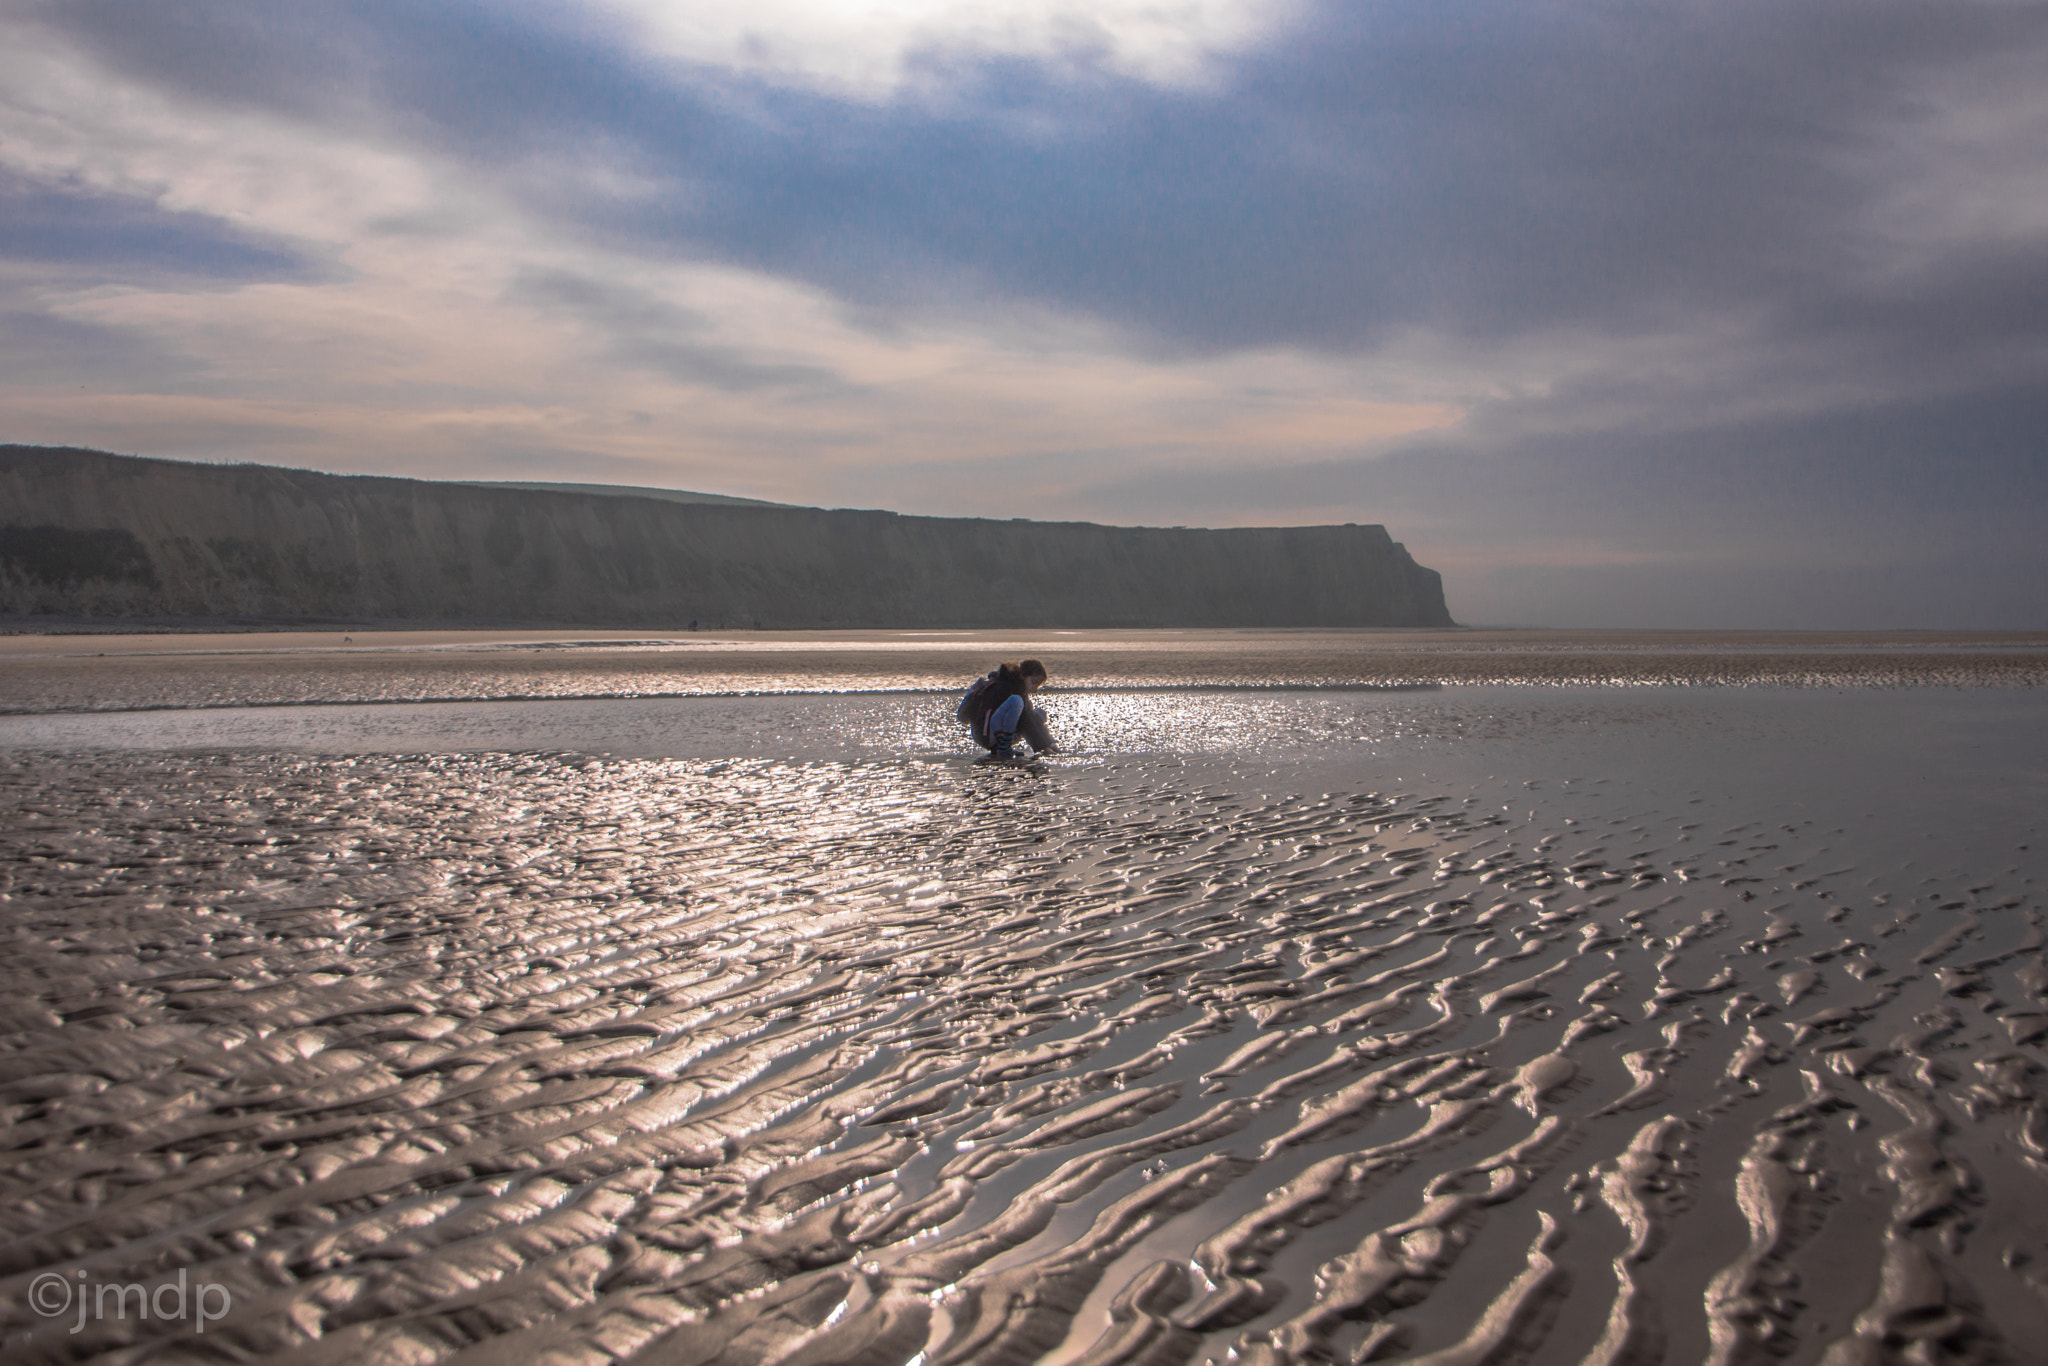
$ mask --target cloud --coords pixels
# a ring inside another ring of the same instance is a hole
[[[1294,7],[1280,0],[1083,0],[975,0],[898,0],[891,4],[845,5],[803,0],[765,0],[743,7],[677,6],[657,0],[619,0],[610,8],[629,19],[649,48],[686,61],[821,87],[843,98],[882,102],[927,85],[950,56],[999,53],[1048,63],[1110,69],[1160,85],[1203,86],[1212,82],[1217,57],[1251,44],[1292,20]]]
[[[10,386],[61,386],[82,393],[191,377],[195,368],[186,358],[125,330],[54,316],[41,307],[30,292],[10,283],[0,283],[0,369]]]
[[[2041,178],[2047,129],[2022,52],[2048,57],[2048,9],[1993,3],[1799,3],[1633,7],[1467,4],[1325,6],[1213,60],[1221,84],[1187,89],[1099,65],[971,48],[930,55],[927,86],[878,104],[753,68],[683,61],[629,48],[626,26],[529,7],[168,5],[81,2],[42,15],[128,77],[201,99],[380,135],[460,159],[538,218],[615,251],[720,263],[805,282],[879,312],[959,317],[1001,299],[1091,316],[1129,332],[1131,344],[1177,353],[1291,346],[1347,352],[1391,345],[1416,328],[1487,347],[1575,332],[1651,336],[1731,318],[1786,344],[1856,346],[1874,329],[1939,328],[1941,308],[2015,280],[2037,282],[2048,204],[2034,203],[1997,234],[1933,233],[1897,202],[1900,181],[1947,174],[1960,138],[1979,160]],[[2025,106],[2024,119],[1986,120],[2001,105]]]
[[[0,261],[31,262],[46,268],[91,267],[95,282],[176,277],[192,280],[306,279],[321,273],[317,264],[286,244],[200,213],[168,211],[146,198],[104,193],[75,185],[43,183],[0,168]]]
[[[7,302],[84,366],[98,346],[150,357],[167,429],[290,428],[334,458],[487,477],[494,451],[648,482],[907,510],[1191,522],[1373,519],[1511,602],[1518,567],[1589,604],[1599,575],[1691,600],[1770,605],[1755,566],[1887,563],[1985,575],[1983,599],[2048,622],[2048,606],[1991,580],[2042,558],[2008,533],[2048,504],[2038,478],[2048,330],[2048,6],[1999,0],[1837,0],[1239,5],[893,6],[885,17],[782,0],[729,12],[654,4],[75,1],[19,7],[3,24],[0,195],[20,186],[11,249],[50,268]],[[9,400],[54,426],[73,413],[52,389]],[[1829,600],[1845,612],[1859,579],[1844,569]]]
[[[187,291],[219,291],[262,280],[314,281],[326,277],[328,266],[289,243],[208,215],[170,210],[145,197],[102,192],[73,183],[50,183],[9,171],[0,164],[0,369],[14,385],[54,385],[97,394],[111,387],[192,382],[205,368],[179,351],[122,328],[72,314],[62,305],[81,294],[140,287],[170,287]]]
[[[600,336],[603,353],[621,364],[647,370],[684,382],[739,392],[767,389],[831,389],[840,387],[839,379],[823,366],[755,360],[718,340],[715,321],[698,310],[682,307],[642,291],[562,270],[532,270],[522,273],[506,291],[507,301],[568,317]]]

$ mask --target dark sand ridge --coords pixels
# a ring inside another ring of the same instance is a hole
[[[1053,657],[1057,685],[1064,689],[1208,686],[1335,687],[1470,684],[1769,686],[2041,686],[2048,683],[2048,633],[1878,633],[1273,631],[1169,632],[1100,631],[1021,636],[1005,633],[776,633],[738,636],[656,636],[638,633],[385,632],[342,646],[340,633],[206,636],[0,636],[0,713],[366,701],[400,701],[957,689],[1000,657],[1039,652]]]
[[[601,1360],[821,1363],[1303,1361],[2023,1361],[2048,1334],[2048,1239],[2036,1218],[2048,1173],[2038,809],[2006,812],[1990,792],[1924,840],[1889,817],[1773,823],[1716,789],[1706,748],[1697,792],[1664,800],[1608,785],[1470,781],[1449,792],[1347,787],[1299,764],[1124,754],[1030,776],[933,762],[593,759],[564,755],[327,758],[9,753],[0,763],[5,812],[0,1300],[7,1360],[148,1359],[151,1346],[293,1362]],[[39,1321],[20,1307],[38,1273],[154,1283],[177,1270],[233,1289],[234,1312],[199,1341],[181,1325]]]

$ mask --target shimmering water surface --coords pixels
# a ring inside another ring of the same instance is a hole
[[[1203,632],[1066,631],[1030,637],[990,632],[803,632],[645,638],[617,632],[577,635],[479,632],[178,636],[0,636],[0,713],[337,702],[624,697],[952,689],[1005,656],[1046,655],[1055,665],[1054,683],[1068,691],[1213,687],[1318,689],[1456,684],[1787,686],[2041,686],[2048,683],[2048,633],[1733,633],[1239,630]]]
[[[0,717],[0,1356],[13,1360],[850,1362],[1544,1361],[2027,1361],[2048,1334],[2048,1074],[2041,861],[2048,796],[2048,692],[2013,684],[2013,641],[1834,650],[1836,657],[1988,658],[1977,687],[1781,671],[1817,651],[1691,651],[1704,674],[1748,686],[1530,686],[1526,658],[1478,659],[1523,684],[1395,690],[1250,691],[1196,638],[1047,700],[1066,752],[1029,771],[974,767],[939,691],[183,708],[275,696],[290,668],[191,674],[72,662],[41,710]],[[38,1317],[30,1289],[47,1274],[95,1283],[219,1283],[234,1309],[213,1324]],[[511,649],[464,684],[519,692],[527,660]],[[60,710],[144,683],[157,710]],[[1085,673],[1045,639],[1015,643],[1070,680]],[[403,670],[349,692],[402,699]],[[841,656],[841,688],[873,683]]]

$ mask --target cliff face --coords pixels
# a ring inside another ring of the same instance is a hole
[[[916,517],[877,512],[714,504],[138,459],[82,450],[0,446],[0,612],[149,616],[253,616],[625,626],[801,627],[1448,626],[1439,574],[1415,564],[1379,525],[1201,530]]]

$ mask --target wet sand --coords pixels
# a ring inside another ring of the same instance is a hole
[[[950,689],[1002,658],[1044,653],[1058,660],[1055,683],[1064,690],[1198,687],[1319,688],[1534,684],[1553,686],[2048,686],[2048,632],[1897,633],[1450,631],[1073,631],[1024,636],[1000,632],[705,633],[381,632],[343,640],[339,632],[220,635],[0,636],[0,713],[445,700],[561,699]]]
[[[2048,980],[2039,853],[2048,828],[2048,707],[2031,691],[1750,689],[1448,689],[1424,694],[1099,694],[1050,699],[1070,751],[1036,772],[977,769],[952,752],[939,698],[735,698],[13,718],[0,732],[0,1143],[0,1355],[12,1360],[943,1362],[2027,1361],[2048,1332]],[[39,1274],[158,1285],[180,1274],[231,1290],[233,1311],[210,1326],[36,1318],[27,1296]]]

